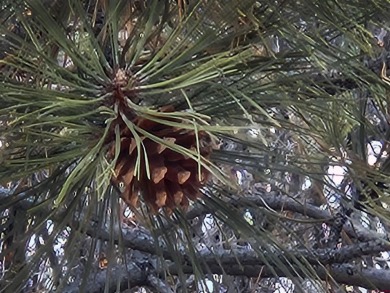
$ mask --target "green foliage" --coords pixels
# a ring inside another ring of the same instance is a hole
[[[285,220],[285,214],[266,209],[262,212],[275,220],[280,232],[276,236],[249,219],[244,210],[230,204],[228,200],[237,193],[244,197],[255,189],[239,186],[229,177],[232,172],[246,170],[253,175],[253,183],[270,184],[273,190],[292,196],[293,183],[285,178],[297,175],[301,181],[297,189],[302,190],[303,180],[320,183],[324,188],[335,189],[325,178],[326,170],[332,159],[349,170],[345,181],[366,180],[368,185],[389,180],[383,175],[381,160],[372,168],[366,162],[368,137],[388,140],[387,133],[380,132],[378,124],[369,116],[367,103],[379,110],[375,116],[388,115],[388,85],[379,77],[375,67],[367,65],[378,57],[378,49],[370,29],[376,19],[384,19],[390,7],[387,1],[342,1],[239,1],[235,0],[171,1],[133,1],[27,0],[2,4],[0,15],[0,185],[12,187],[12,193],[1,197],[0,213],[9,212],[23,201],[26,219],[20,222],[24,235],[18,242],[22,249],[33,235],[40,235],[51,226],[42,246],[23,264],[17,262],[0,282],[0,287],[10,292],[20,290],[32,273],[53,251],[53,244],[67,237],[62,260],[54,266],[68,268],[53,274],[52,287],[63,288],[79,260],[78,251],[82,245],[90,245],[85,266],[92,265],[100,240],[96,236],[107,227],[111,234],[107,245],[118,250],[110,257],[125,257],[126,247],[114,235],[119,229],[119,188],[111,181],[119,149],[119,133],[115,130],[116,155],[112,161],[107,157],[113,122],[118,117],[112,98],[119,88],[128,95],[127,105],[139,116],[174,127],[210,132],[221,140],[222,148],[213,152],[210,161],[200,156],[199,149],[190,151],[166,142],[139,128],[130,120],[125,123],[132,130],[196,160],[217,178],[203,189],[204,196],[200,203],[212,210],[217,222],[248,242],[262,260],[276,276],[281,271],[299,286],[302,279],[320,280],[311,264],[288,253],[293,248],[310,247]],[[204,280],[211,269],[197,256],[198,249],[193,241],[188,216],[178,209],[171,218],[162,212],[154,216],[143,204],[135,211],[138,223],[151,231],[156,242],[164,243],[177,267],[180,280],[185,284],[185,268],[182,262],[182,254],[188,255],[196,280]],[[374,203],[370,211],[388,223],[388,212]],[[173,105],[176,112],[157,112],[158,107]],[[131,77],[121,84],[119,70],[126,71]],[[93,269],[85,269],[83,286],[87,286],[88,273],[93,274]],[[144,151],[142,141],[138,136],[137,147],[139,154]],[[378,189],[379,197],[388,203],[387,194]],[[284,257],[272,256],[273,251],[285,252]],[[347,193],[340,189],[340,196],[348,199]],[[2,250],[0,257],[6,257],[8,248]],[[91,223],[96,226],[96,234],[91,233]],[[161,259],[167,257],[159,247]]]

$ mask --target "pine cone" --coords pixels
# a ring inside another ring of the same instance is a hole
[[[210,179],[210,172],[203,166],[199,166],[197,161],[173,150],[162,143],[157,142],[138,133],[142,143],[138,148],[133,134],[119,115],[115,125],[119,125],[121,137],[120,142],[120,151],[112,181],[122,187],[122,199],[130,206],[137,207],[140,195],[153,212],[157,212],[162,207],[170,214],[175,207],[187,208],[190,200],[194,201],[201,195],[200,188]],[[201,157],[208,159],[215,145],[206,131],[199,131],[196,137],[195,130],[181,129],[134,115],[131,122],[135,125],[167,143],[175,144],[189,150],[197,151],[197,136]],[[115,135],[112,135],[109,157],[113,158],[115,151]],[[161,112],[172,112],[174,107],[169,106],[158,109]],[[149,166],[150,178],[148,178],[145,160],[145,152]],[[140,172],[135,177],[137,158],[140,165]],[[169,118],[165,121],[180,122],[177,118]]]

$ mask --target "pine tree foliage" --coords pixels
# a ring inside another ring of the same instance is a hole
[[[347,1],[161,0],[138,1],[134,0],[26,0],[0,2],[0,232],[1,292],[119,292],[136,288],[160,292],[266,292],[286,284],[298,292],[326,292],[355,290],[359,287],[384,290],[390,288],[388,227],[390,219],[388,186],[389,94],[390,81],[388,77],[390,38],[388,1]],[[342,169],[342,174],[331,176],[335,168]],[[212,289],[205,288],[205,283],[212,283]]]

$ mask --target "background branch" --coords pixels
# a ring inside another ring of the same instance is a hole
[[[386,270],[380,270],[372,268],[362,268],[358,266],[349,264],[338,264],[325,267],[321,266],[313,266],[318,277],[324,281],[328,280],[331,276],[337,283],[363,287],[369,289],[387,290],[390,286],[390,271]],[[215,264],[206,267],[215,274],[224,274],[257,278],[270,278],[277,277],[291,277],[286,275],[286,272],[276,266],[271,269],[262,265],[229,265],[222,267]],[[297,266],[293,266],[289,272],[290,274],[298,276],[298,275],[303,274],[302,269]],[[189,265],[179,268],[188,274],[192,274],[194,269]],[[178,268],[172,265],[169,270],[170,274],[175,274],[179,273]]]

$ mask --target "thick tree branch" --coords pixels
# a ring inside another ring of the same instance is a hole
[[[297,259],[305,258],[306,261],[312,264],[323,263],[321,264],[344,263],[358,257],[377,254],[381,252],[390,250],[390,243],[383,239],[377,239],[366,242],[361,242],[343,247],[339,249],[293,250],[286,251],[285,256],[289,255]],[[122,237],[122,242],[124,246],[154,255],[158,255],[162,254],[165,259],[173,260],[171,253],[161,242],[158,249],[152,237],[148,232],[135,228],[133,229],[124,229]],[[237,249],[232,251],[204,251],[198,256],[201,258],[210,259],[222,259],[227,263],[237,263],[237,258],[245,264],[252,264],[260,259],[255,251],[246,249],[244,250]],[[97,230],[92,227],[86,232],[91,236],[101,239],[108,242],[111,236],[109,231]],[[115,241],[119,244],[119,237],[115,236]],[[189,259],[183,253],[183,261]]]
[[[271,270],[278,267],[282,263],[285,268],[298,260],[302,263],[307,263],[311,264],[319,276],[325,281],[330,275],[334,277],[337,282],[369,288],[377,288],[382,289],[390,285],[390,279],[387,279],[389,273],[385,270],[368,269],[360,270],[358,266],[343,264],[344,263],[366,255],[374,255],[380,252],[390,250],[390,245],[386,240],[377,239],[367,242],[359,243],[343,247],[339,249],[321,249],[312,251],[306,250],[295,250],[287,251],[278,255],[265,253],[260,256],[254,251],[246,249],[226,250],[217,250],[212,252],[205,250],[199,253],[197,258],[202,259],[210,271],[215,274],[219,274],[225,272],[226,274],[251,277],[257,277],[262,270],[262,277],[274,277]],[[123,243],[135,249],[156,255],[158,252],[151,237],[146,232],[140,233],[135,234],[129,233],[123,235]],[[183,255],[182,265],[175,264],[170,269],[171,273],[178,273],[177,268],[184,268],[186,273],[192,273],[192,266],[188,260],[189,258]],[[167,249],[160,245],[159,252],[163,252],[164,257],[171,260],[174,258]],[[104,240],[108,240],[109,235],[107,231],[99,234],[100,238]],[[286,276],[286,272],[282,270],[276,270],[280,277]],[[291,274],[299,270],[299,265],[291,267]],[[266,263],[271,264],[272,269],[266,267]],[[252,273],[255,268],[256,273]],[[329,267],[329,273],[326,272]]]
[[[338,264],[325,267],[321,266],[313,266],[318,277],[323,280],[327,280],[331,277],[340,284],[344,284],[372,289],[387,290],[390,288],[390,271],[371,268],[361,268],[360,266],[347,264]],[[225,274],[239,276],[244,276],[256,278],[260,277],[265,278],[270,278],[275,277],[274,271],[278,277],[288,277],[285,270],[278,267],[274,267],[270,268],[262,265],[233,265],[221,266],[214,264],[212,264],[206,267],[215,274]],[[300,267],[291,267],[289,274],[296,276],[305,274]],[[189,274],[193,273],[193,267],[189,265],[179,268],[185,273]],[[177,266],[171,266],[169,270],[171,274],[177,274],[179,270]]]
[[[367,255],[374,255],[384,251],[390,250],[390,243],[382,240],[375,240],[377,241],[364,242],[346,246],[339,249],[326,249],[308,250],[304,249],[296,250],[289,250],[285,252],[274,253],[264,252],[260,255],[255,251],[250,249],[218,250],[215,251],[205,250],[199,253],[198,257],[210,264],[217,264],[220,262],[227,266],[231,264],[235,265],[239,263],[245,265],[265,265],[268,263],[275,266],[277,265],[276,259],[287,266],[297,260],[314,265],[322,264],[323,265],[346,263],[354,259]]]
[[[122,236],[120,237],[119,233],[115,233],[111,234],[108,230],[101,229],[97,229],[94,225],[90,225],[86,231],[86,234],[94,238],[100,239],[104,241],[110,241],[111,238],[114,237],[114,244],[120,244],[119,240],[121,237],[121,245],[128,248],[144,252],[149,254],[156,255],[162,255],[166,259],[173,259],[171,253],[161,244],[159,249],[154,241],[152,236],[146,231],[142,229],[138,228],[128,228],[122,229]]]
[[[153,287],[157,292],[162,293],[172,293],[174,292],[164,281],[153,274],[149,274],[149,275],[147,278],[147,279],[149,286]]]
[[[100,270],[91,275],[82,291],[93,293],[104,292],[105,287],[107,287],[109,292],[116,292],[117,285],[119,284],[121,288],[125,288],[137,286],[149,285],[147,269],[146,271],[143,266],[133,261],[131,261],[126,264],[117,264],[107,269]],[[80,292],[80,286],[82,282],[81,278],[84,274],[82,269],[77,275],[78,278],[68,285],[64,287],[62,291],[72,293]]]
[[[200,265],[213,274],[226,274],[236,276],[271,278],[276,276],[281,277],[289,277],[293,276],[304,275],[302,264],[291,262],[291,255],[287,254],[287,258],[279,257],[278,259],[287,265],[282,268],[274,261],[275,255],[262,255],[271,263],[271,267],[265,266],[265,262],[252,251],[235,251],[234,254],[230,251],[221,250],[216,252],[211,253],[207,251],[201,252],[198,257],[202,258]],[[336,264],[328,265],[318,264],[318,260],[313,259],[310,260],[317,264],[312,266],[317,276],[324,281],[328,280],[332,278],[340,284],[344,284],[362,287],[369,289],[375,289],[384,290],[390,288],[390,271],[371,268],[363,268],[357,265],[345,264]],[[111,267],[109,271],[111,283],[108,284],[109,292],[114,292],[118,279],[122,288],[128,288],[129,284],[132,286],[151,286],[163,292],[171,293],[171,289],[160,279],[156,275],[155,270],[143,259],[138,256],[132,260],[128,260],[127,267],[123,264],[117,264]],[[329,257],[325,255],[330,250],[323,250],[319,260],[326,264],[326,258],[333,258],[339,255],[339,261],[344,261],[346,257],[355,257],[362,254],[369,253],[370,249],[379,250],[376,245],[389,245],[382,243],[370,243],[363,246],[359,244],[355,246],[355,251],[348,247],[337,252],[331,252]],[[97,272],[95,276],[91,275],[91,280],[87,280],[86,291],[91,292],[101,292],[106,285],[107,279],[107,270],[102,270]],[[194,267],[189,263],[184,262],[181,265],[173,264],[169,267],[169,272],[174,275],[178,275],[180,271],[187,274],[194,274]],[[78,292],[80,279],[74,283],[65,288],[67,292]],[[309,254],[309,252],[296,252],[298,257],[303,254]],[[285,268],[289,268],[288,272]]]

